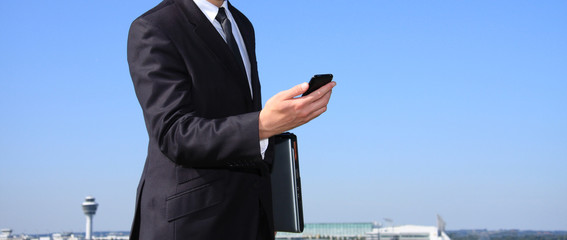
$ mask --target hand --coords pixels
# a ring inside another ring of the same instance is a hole
[[[295,128],[304,124],[319,116],[327,110],[327,105],[330,99],[333,87],[337,85],[334,81],[325,85],[317,90],[306,96],[297,98],[295,97],[304,93],[308,88],[308,83],[299,84],[292,88],[278,93],[268,100],[264,108],[260,113],[259,118],[259,131],[260,139],[264,139]]]

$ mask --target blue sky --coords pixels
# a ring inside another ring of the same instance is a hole
[[[333,73],[337,82],[328,112],[318,119],[292,131],[298,135],[306,222],[356,222],[393,219],[395,224],[434,225],[436,213],[444,217],[448,229],[506,229],[567,230],[567,22],[567,1],[338,1],[334,0],[286,1],[233,0],[233,4],[245,13],[255,25],[260,76],[264,101],[276,93],[307,80],[315,73]],[[86,195],[94,195],[100,204],[94,223],[94,230],[129,230],[134,205],[135,191],[145,158],[147,138],[140,108],[135,97],[126,62],[126,41],[129,25],[138,16],[159,2],[155,0],[43,1],[0,1],[0,53],[0,162],[0,228],[13,228],[15,232],[84,231],[84,218],[80,206]]]

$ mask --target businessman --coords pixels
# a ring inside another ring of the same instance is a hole
[[[142,15],[132,23],[128,38],[128,62],[136,94],[142,109],[149,137],[147,157],[137,192],[136,209],[130,239],[227,240],[239,239],[248,240],[274,238],[269,170],[273,156],[270,137],[306,123],[325,112],[335,83],[329,83],[310,95],[303,97],[296,97],[307,90],[309,84],[303,83],[277,94],[268,100],[262,110],[260,85],[257,70],[254,29],[248,19],[228,2],[221,0],[164,0],[155,7]]]

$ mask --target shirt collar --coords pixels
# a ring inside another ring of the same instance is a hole
[[[205,15],[209,20],[211,23],[215,21],[216,16],[218,13],[219,7],[211,3],[206,0],[193,0],[195,3],[199,8]],[[226,0],[225,0],[221,6],[222,7],[224,7],[226,12],[227,12],[227,15],[230,15],[230,12],[228,10],[228,5]]]

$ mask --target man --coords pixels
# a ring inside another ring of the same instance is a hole
[[[295,98],[307,90],[308,84],[304,83],[279,93],[267,101],[265,108],[261,110],[261,94],[255,54],[255,40],[253,27],[246,17],[229,3],[222,0],[165,0],[132,22],[128,39],[128,62],[137,97],[142,108],[149,137],[148,154],[137,193],[136,212],[130,239],[224,239],[229,240],[274,239],[269,171],[272,157],[268,138],[306,123],[324,112],[329,101],[334,82],[328,84],[306,97]]]

